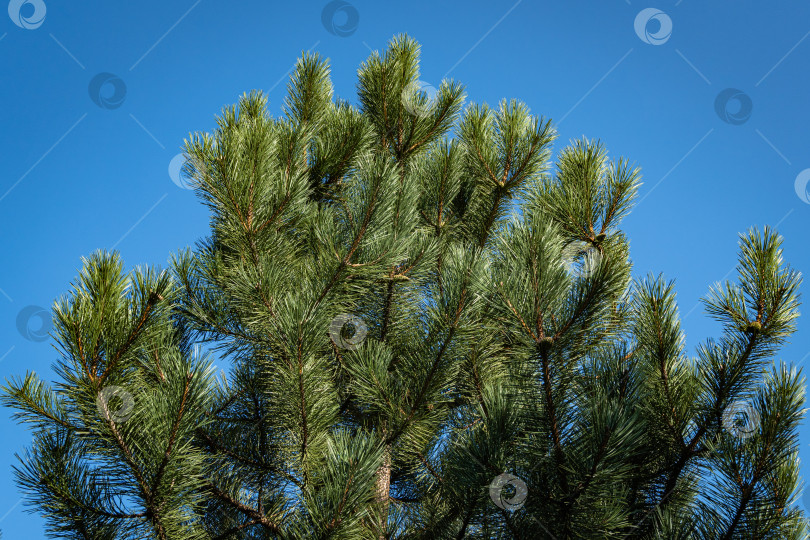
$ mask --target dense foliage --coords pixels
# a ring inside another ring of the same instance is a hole
[[[222,113],[213,132],[195,134],[186,142],[186,171],[211,214],[210,236],[173,258],[170,270],[125,269],[116,253],[89,256],[71,291],[54,306],[57,382],[49,385],[33,373],[8,382],[3,399],[34,432],[34,441],[15,472],[33,510],[44,514],[54,537],[94,539],[315,538],[805,538],[806,519],[795,503],[799,489],[797,426],[803,413],[804,380],[798,371],[772,359],[795,328],[800,276],[782,261],[779,236],[769,228],[741,236],[737,281],[716,285],[704,302],[709,315],[722,323],[722,335],[687,354],[672,283],[659,276],[632,280],[628,241],[619,227],[639,189],[639,171],[623,159],[611,160],[600,142],[578,139],[552,157],[553,125],[517,101],[465,106],[462,86],[444,81],[433,96],[419,87],[418,44],[403,35],[359,67],[357,105],[334,98],[326,60],[305,54],[294,69],[282,118],[271,118],[264,95],[252,92]],[[232,361],[226,378],[211,368],[214,353]]]

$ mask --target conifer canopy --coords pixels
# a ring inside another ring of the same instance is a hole
[[[799,505],[798,425],[803,414],[805,380],[799,370],[774,358],[796,327],[800,275],[782,260],[781,239],[771,227],[742,234],[735,281],[717,284],[704,300],[706,314],[722,324],[721,335],[687,350],[672,282],[660,276],[633,279],[628,239],[620,228],[640,187],[640,171],[625,158],[613,159],[598,140],[574,140],[553,157],[554,125],[515,99],[492,105],[468,103],[460,83],[442,80],[434,96],[421,89],[418,43],[400,35],[360,65],[355,102],[335,98],[326,59],[305,53],[295,65],[281,117],[269,115],[266,95],[253,91],[223,110],[212,133],[193,133],[185,143],[186,173],[210,213],[210,233],[193,248],[176,253],[167,269],[144,267],[127,270],[116,252],[89,255],[69,292],[54,304],[55,383],[31,372],[7,382],[1,399],[33,433],[33,443],[21,456],[15,475],[32,511],[45,515],[51,537],[78,539],[441,539],[460,538],[803,539],[808,525]],[[226,376],[212,368],[216,357],[230,365]]]

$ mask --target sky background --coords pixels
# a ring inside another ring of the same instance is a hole
[[[356,69],[372,50],[383,49],[394,34],[406,32],[422,43],[421,80],[436,87],[446,77],[465,84],[469,102],[496,104],[501,98],[517,98],[556,124],[559,134],[554,153],[580,136],[602,139],[613,158],[626,157],[641,167],[644,182],[634,211],[624,222],[636,275],[659,274],[675,280],[689,354],[699,342],[721,333],[698,303],[712,283],[734,277],[739,234],[752,226],[774,225],[784,237],[784,258],[800,272],[810,271],[808,194],[810,133],[810,3],[790,0],[779,3],[675,0],[650,5],[639,0],[531,1],[288,2],[188,0],[130,2],[11,0],[7,18],[0,9],[0,127],[3,141],[0,161],[0,380],[32,370],[52,380],[51,365],[58,354],[46,334],[50,323],[42,319],[56,298],[66,293],[85,256],[99,249],[118,249],[129,268],[139,264],[166,265],[170,254],[208,234],[208,213],[192,192],[170,175],[170,164],[190,132],[213,129],[215,115],[245,92],[257,88],[268,92],[272,114],[279,114],[291,68],[302,51],[312,49],[331,59],[335,95],[356,103]],[[30,443],[30,433],[10,419],[10,409],[0,410],[0,526],[6,539],[44,537],[44,520],[28,513],[13,480],[14,455]],[[797,333],[776,358],[804,366],[810,359],[810,317],[799,318]],[[801,436],[802,474],[810,479],[810,429],[804,423]],[[810,510],[810,489],[804,503]]]

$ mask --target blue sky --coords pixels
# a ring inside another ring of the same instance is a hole
[[[7,18],[0,9],[0,124],[4,133],[0,169],[0,378],[34,370],[46,377],[57,354],[48,340],[40,340],[36,305],[47,308],[67,290],[80,265],[80,257],[101,248],[117,248],[127,264],[166,264],[169,254],[207,234],[207,212],[190,191],[174,183],[168,169],[188,132],[213,129],[215,114],[252,88],[267,91],[273,113],[280,111],[289,71],[302,50],[312,49],[331,59],[336,95],[355,102],[356,69],[372,49],[381,49],[394,34],[407,32],[422,43],[422,80],[436,87],[445,76],[465,83],[469,101],[495,103],[502,98],[517,98],[558,125],[557,149],[579,136],[602,139],[613,157],[624,156],[641,166],[644,181],[636,208],[625,222],[636,275],[661,272],[675,280],[689,351],[719,330],[697,304],[711,284],[729,275],[735,266],[738,234],[751,226],[776,225],[784,238],[785,259],[801,272],[810,269],[807,238],[810,215],[807,193],[810,139],[810,3],[782,1],[778,10],[763,2],[706,2],[674,0],[649,4],[640,0],[483,2],[475,1],[345,2],[323,17],[327,2],[287,2],[188,0],[130,2],[11,0]],[[4,410],[0,416],[0,527],[8,538],[44,538],[42,519],[25,513],[9,467],[31,438]],[[810,318],[803,317],[791,342],[777,358],[803,365],[810,360]],[[804,478],[810,478],[810,430],[803,426],[801,455]]]

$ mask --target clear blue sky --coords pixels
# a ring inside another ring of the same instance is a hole
[[[101,248],[118,248],[127,264],[166,264],[169,254],[207,234],[207,213],[192,192],[174,184],[168,167],[188,132],[212,129],[215,114],[247,90],[267,90],[273,112],[279,112],[291,66],[301,51],[312,48],[331,59],[336,95],[355,102],[356,69],[372,49],[381,49],[394,34],[407,32],[422,43],[422,80],[436,86],[445,75],[465,83],[469,100],[495,103],[503,97],[522,99],[536,113],[552,118],[560,133],[556,149],[578,136],[602,139],[614,157],[627,156],[643,169],[640,203],[625,223],[637,275],[662,272],[675,281],[689,349],[719,330],[696,305],[711,283],[722,279],[735,267],[738,234],[753,225],[775,224],[785,237],[785,258],[800,271],[810,270],[810,206],[796,193],[796,178],[810,166],[810,38],[810,3],[782,1],[778,10],[766,2],[661,1],[635,19],[649,4],[637,0],[484,2],[474,1],[346,2],[324,23],[325,2],[292,2],[189,0],[127,2],[11,0],[9,17],[0,14],[0,123],[4,137],[0,165],[0,380],[33,369],[47,378],[56,353],[49,340],[39,341],[35,313],[26,331],[18,330],[17,317],[28,305],[48,307],[66,290],[81,264],[79,258]],[[7,538],[44,538],[41,518],[25,513],[9,467],[31,437],[2,410],[0,416],[0,527]],[[810,361],[810,316],[803,317],[791,344],[777,358],[803,365]],[[803,426],[801,455],[803,476],[810,478],[810,430]]]

